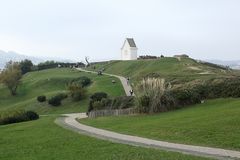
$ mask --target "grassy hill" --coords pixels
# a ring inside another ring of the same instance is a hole
[[[22,82],[18,89],[18,96],[10,96],[9,92],[6,87],[0,85],[0,112],[11,110],[23,109],[36,111],[40,114],[51,114],[47,116],[41,116],[39,120],[32,121],[0,126],[0,135],[1,139],[0,146],[0,159],[17,160],[50,159],[64,160],[67,159],[93,160],[97,159],[101,160],[110,159],[137,160],[146,159],[153,160],[157,159],[176,160],[203,160],[208,158],[201,158],[193,156],[185,155],[179,153],[169,152],[152,149],[148,149],[109,142],[77,134],[57,126],[54,122],[59,113],[85,112],[87,108],[89,95],[98,91],[103,91],[107,93],[111,96],[125,95],[121,84],[119,80],[113,77],[105,76],[98,76],[95,74],[87,73],[69,69],[50,69],[37,72],[32,72],[24,75]],[[46,103],[42,105],[36,101],[36,97],[40,95],[46,95],[49,97],[61,92],[66,92],[66,83],[81,76],[87,76],[92,80],[92,84],[86,89],[88,90],[87,97],[83,100],[79,102],[72,102],[69,98],[65,100],[61,106],[57,107],[50,106]],[[110,81],[116,80],[115,85]]]
[[[212,64],[199,62],[189,58],[183,58],[180,60],[173,58],[165,57],[167,58],[163,58],[154,60],[144,60],[122,61],[113,61],[98,63],[93,64],[89,69],[93,70],[94,66],[97,70],[104,68],[106,73],[111,73],[125,76],[126,77],[130,77],[135,82],[142,79],[142,78],[147,76],[154,77],[158,77],[165,78],[170,81],[175,81],[175,83],[182,82],[186,82],[193,81],[197,79],[205,80],[205,79],[225,77],[239,76],[240,75],[238,71],[231,70],[227,70],[226,68]]]
[[[82,123],[93,126],[122,133],[141,136],[159,140],[163,140],[172,142],[197,145],[208,146],[240,150],[240,107],[240,99],[233,99],[220,99],[207,101],[205,104],[201,104],[175,111],[152,115],[123,116],[117,117],[107,117],[92,119],[85,119],[81,120]]]
[[[130,159],[167,159],[201,160],[199,159],[206,159],[172,152],[168,152],[152,149],[148,149],[113,143],[92,138],[74,133],[66,130],[54,124],[54,119],[62,113],[85,112],[87,108],[89,97],[92,93],[99,91],[105,92],[112,96],[124,95],[124,91],[119,80],[113,77],[105,76],[98,76],[94,74],[64,68],[62,69],[52,69],[28,73],[23,77],[22,82],[18,89],[18,95],[13,97],[9,93],[6,87],[0,85],[0,112],[18,109],[32,110],[49,116],[41,116],[39,120],[26,122],[15,124],[0,126],[0,135],[1,139],[0,146],[0,159],[22,160],[29,159]],[[81,122],[91,125],[128,134],[137,135],[150,138],[190,144],[196,144],[221,147],[239,150],[240,146],[239,135],[240,137],[239,126],[240,121],[239,116],[240,111],[239,109],[240,99],[221,99],[211,101],[201,105],[172,112],[164,113],[153,115],[146,115],[98,118],[91,120],[85,119]],[[130,76],[134,83],[146,76],[153,76],[164,77],[172,81],[192,81],[196,79],[206,79],[220,77],[238,76],[238,72],[225,70],[220,67],[202,64],[190,59],[183,59],[179,61],[173,58],[165,58],[158,60],[120,61],[115,61],[95,64],[97,70],[105,67],[106,72],[121,75]],[[62,105],[58,107],[49,106],[47,103],[39,104],[35,98],[40,95],[46,95],[48,98],[58,93],[66,92],[66,83],[81,76],[87,76],[92,80],[92,84],[87,88],[88,92],[86,98],[79,102],[72,102],[70,98],[64,100]],[[115,85],[110,81],[116,80]]]
[[[81,112],[85,112],[87,107],[89,95],[93,93],[98,91],[102,91],[107,93],[111,96],[115,96],[124,95],[124,91],[121,84],[119,80],[113,77],[105,76],[98,76],[94,74],[82,72],[75,70],[67,69],[61,68],[63,69],[53,69],[45,70],[41,71],[31,72],[23,76],[22,82],[18,89],[18,96],[11,96],[8,91],[6,87],[0,85],[0,112],[3,111],[10,110],[23,109],[36,111],[40,114],[46,114],[53,113],[51,114],[64,113]],[[46,95],[48,98],[58,93],[66,92],[66,83],[73,79],[82,76],[87,76],[92,80],[92,84],[87,88],[88,92],[88,96],[83,100],[79,102],[72,102],[69,98],[63,101],[63,105],[59,107],[50,107],[47,103],[41,104],[37,102],[36,97],[42,95]],[[110,82],[114,79],[117,83],[113,84]]]

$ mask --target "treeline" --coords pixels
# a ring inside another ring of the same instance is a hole
[[[85,64],[81,62],[73,63],[67,63],[59,62],[51,61],[47,61],[45,62],[37,64],[39,65],[34,66],[34,70],[42,70],[46,69],[55,68],[60,67],[58,68],[65,67],[63,68],[76,67],[84,67],[85,65]]]
[[[84,63],[80,62],[74,63],[62,62],[48,61],[40,63],[36,65],[33,64],[31,60],[26,59],[20,62],[19,63],[22,73],[23,74],[28,73],[26,72],[41,70],[55,68],[60,68],[64,67],[62,68],[77,67],[84,67],[85,65]]]

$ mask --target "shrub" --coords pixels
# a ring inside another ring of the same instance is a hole
[[[60,106],[61,105],[61,101],[62,99],[56,96],[53,97],[48,100],[48,103],[53,106]]]
[[[39,118],[39,115],[36,113],[32,111],[10,111],[12,112],[2,113],[0,116],[0,125],[3,125],[15,123],[27,121],[35,120]]]
[[[85,88],[82,87],[82,85],[76,82],[71,82],[73,83],[68,84],[68,89],[70,93],[70,95],[74,101],[78,101],[82,99],[84,99],[82,98],[86,95],[86,91]]]
[[[138,98],[138,103],[139,111],[147,113],[155,113],[161,111],[165,111],[167,110],[166,106],[162,105],[162,99],[167,89],[166,84],[165,86],[165,81],[164,79],[154,78],[145,78],[147,79],[143,79],[137,87],[137,89],[140,91],[137,93],[141,93]]]
[[[138,97],[138,109],[140,113],[145,113],[149,112],[150,101],[150,97],[146,95],[141,95],[143,96]]]
[[[93,109],[94,111],[94,107],[97,108],[99,108],[95,105],[99,104],[94,102],[100,101],[99,102],[103,99],[106,99],[108,95],[106,94],[108,93],[102,92],[97,92],[95,93],[94,94],[90,96],[90,99],[88,108],[88,112],[92,111]]]
[[[94,101],[92,104],[93,110],[99,110],[104,109],[105,105],[104,107],[105,104],[101,101]]]
[[[81,76],[83,77],[80,77],[71,81],[71,83],[76,83],[82,86],[83,87],[85,87],[91,84],[91,79],[85,76]]]
[[[46,96],[38,96],[37,99],[38,102],[45,102],[46,100]]]
[[[167,111],[172,110],[178,108],[176,99],[175,98],[170,90],[166,91],[162,97],[161,102],[161,103],[164,107],[165,109],[166,107]]]
[[[28,111],[25,113],[29,120],[35,120],[39,118],[39,115],[36,113],[32,111]]]
[[[117,97],[112,100],[111,101],[111,109],[122,109],[129,108],[134,106],[134,97],[132,96],[119,96],[121,97]],[[107,104],[108,102],[108,107],[109,105],[109,100],[107,103],[106,100],[105,99],[105,104]],[[104,100],[103,98],[102,101]]]
[[[68,94],[62,93],[59,94],[55,96],[54,96],[48,100],[48,103],[53,106],[60,106],[61,105],[61,101],[69,96],[66,95]]]
[[[138,105],[137,105],[139,112],[144,113],[148,113],[163,112],[184,107],[185,106],[201,103],[202,100],[207,99],[215,98],[236,97],[234,98],[240,97],[240,77],[233,77],[229,78],[224,78],[212,79],[205,81],[201,81],[203,82],[199,84],[189,85],[184,85],[173,88],[166,87],[163,80],[161,83],[161,80],[156,78],[148,78],[143,80],[137,87],[139,91],[137,95]]]
[[[201,97],[197,91],[198,90],[192,89],[184,89],[182,90],[174,90],[173,93],[175,99],[176,99],[178,107],[180,106],[184,106],[193,104],[200,103],[201,101]]]
[[[95,101],[100,101],[104,98],[107,98],[108,94],[107,96],[107,93],[103,92],[97,92],[93,94],[90,98]]]
[[[191,99],[191,102],[196,103],[200,102],[199,101],[199,99],[207,99],[216,98],[235,97],[240,97],[240,80],[237,76],[237,78],[227,78],[215,79],[209,80],[202,84],[198,84],[192,87],[187,89],[190,95],[188,95],[188,99],[192,98]]]
[[[93,111],[91,110],[96,110],[109,109],[107,110],[116,109],[122,109],[129,108],[134,106],[134,97],[127,96],[123,96],[112,98],[113,99],[107,98],[107,94],[102,92],[99,92],[92,95],[89,103],[88,112]]]

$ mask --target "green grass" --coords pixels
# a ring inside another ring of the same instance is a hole
[[[3,111],[21,109],[37,111],[40,114],[55,114],[62,113],[85,112],[88,104],[88,97],[93,93],[98,91],[102,91],[107,93],[111,96],[115,96],[124,95],[124,91],[121,84],[119,80],[113,77],[105,76],[98,76],[95,74],[80,72],[76,70],[67,69],[64,68],[60,69],[53,69],[45,70],[41,71],[31,72],[23,76],[22,82],[18,89],[18,96],[11,96],[8,91],[6,87],[0,85],[0,112]],[[46,95],[48,98],[58,93],[62,92],[66,92],[66,83],[75,78],[79,77],[81,76],[86,76],[90,78],[93,82],[87,89],[88,90],[87,97],[83,100],[79,102],[72,102],[70,98],[63,101],[63,105],[59,107],[52,107],[45,103],[41,104],[37,102],[36,97],[40,95]],[[114,79],[117,83],[113,84],[110,82]]]
[[[149,76],[153,76],[153,75],[158,77],[165,78],[168,80],[176,82],[184,82],[193,81],[197,79],[202,79],[202,80],[219,77],[226,77],[230,76],[239,75],[239,72],[235,71],[229,71],[220,69],[216,67],[212,67],[198,62],[192,59],[184,58],[180,61],[175,58],[166,57],[161,59],[151,60],[144,60],[122,61],[113,61],[96,63],[87,69],[92,70],[94,65],[96,67],[95,71],[105,67],[105,72],[124,76],[132,78],[134,84],[135,83],[140,80],[144,77]],[[204,72],[208,72],[212,74],[199,74]]]
[[[186,144],[191,144],[196,145],[217,147],[238,150],[240,150],[240,99],[233,99],[224,99],[212,100],[208,101],[204,104],[197,105],[179,110],[170,112],[153,115],[122,116],[118,117],[105,117],[93,119],[85,119],[81,120],[81,123],[118,132],[133,135],[155,139]]]
[[[126,145],[113,143],[107,141],[99,140],[86,136],[82,135],[63,129],[55,124],[54,125],[54,121],[56,117],[49,116],[51,117],[42,117],[38,120],[34,121],[15,124],[3,126],[0,126],[0,160],[43,160],[41,159],[53,160],[99,160],[158,160],[162,159],[167,160],[202,160],[207,158],[202,158],[171,152],[162,151],[153,149],[149,149],[138,147],[134,147]]]

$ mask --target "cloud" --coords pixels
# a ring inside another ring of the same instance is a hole
[[[213,0],[209,1],[205,0],[150,0],[146,1],[128,0],[115,1],[107,0],[43,0],[39,1],[25,0],[20,1],[15,0],[1,2],[0,9],[0,49],[7,50],[13,50],[31,55],[43,55],[60,56],[66,58],[83,58],[87,55],[99,59],[115,59],[120,58],[120,49],[125,37],[134,37],[140,50],[140,54],[149,53],[155,55],[163,53],[170,56],[176,53],[185,53],[201,59],[212,58],[218,57],[222,59],[240,59],[240,22],[239,18],[240,12],[238,8],[240,2],[236,0]]]

